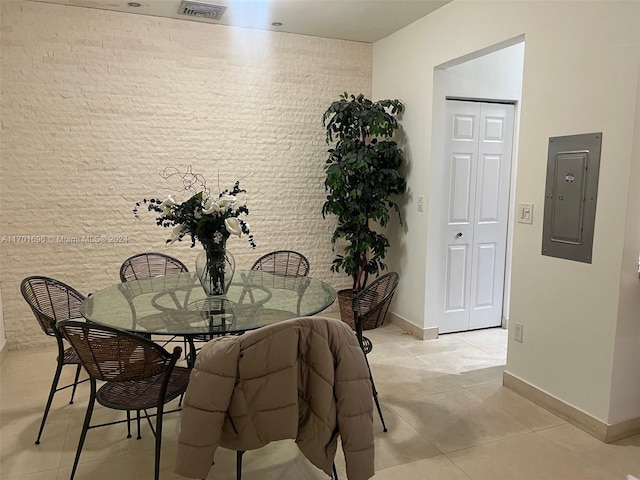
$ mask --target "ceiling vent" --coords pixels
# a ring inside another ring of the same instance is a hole
[[[219,20],[228,7],[219,5],[190,1],[185,0],[181,4],[177,14],[209,19],[212,20]]]

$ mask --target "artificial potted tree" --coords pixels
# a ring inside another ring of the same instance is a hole
[[[337,216],[337,225],[331,239],[334,252],[337,246],[344,246],[343,254],[337,254],[330,268],[335,272],[343,271],[353,278],[352,288],[339,291],[338,296],[342,320],[353,326],[351,298],[366,286],[370,275],[375,278],[386,266],[383,262],[389,243],[384,234],[377,231],[376,227],[386,227],[390,218],[390,211],[394,210],[402,224],[401,210],[392,197],[406,192],[406,182],[400,170],[404,161],[403,151],[393,139],[394,132],[399,128],[396,117],[404,112],[404,104],[399,100],[382,100],[374,102],[361,95],[356,96],[345,93],[327,109],[322,118],[328,144],[335,143],[328,151],[329,155],[325,165],[325,187],[327,196],[322,208],[323,217],[329,214]]]

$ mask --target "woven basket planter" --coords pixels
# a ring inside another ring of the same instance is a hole
[[[355,324],[352,307],[353,289],[346,289],[344,290],[339,290],[337,293],[338,300],[341,320],[346,323],[355,331]]]
[[[355,330],[355,323],[353,315],[353,308],[352,303],[353,293],[353,289],[346,289],[344,290],[339,290],[337,294],[341,320],[349,325],[353,329]],[[384,321],[384,317],[382,315],[387,312],[384,309],[384,312],[376,310],[379,313],[372,315],[368,315],[365,319],[364,326],[364,330],[374,329],[382,325]],[[372,301],[374,306],[379,300],[379,295],[375,295],[370,301]]]

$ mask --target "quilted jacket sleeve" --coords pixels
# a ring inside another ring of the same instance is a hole
[[[237,377],[240,346],[239,337],[221,337],[205,344],[197,356],[184,399],[181,417],[181,429],[178,440],[175,472],[185,477],[203,479],[207,477],[212,464],[215,451],[220,442],[222,428]]]
[[[337,405],[337,421],[345,459],[347,476],[349,480],[366,480],[374,476],[373,402],[372,395],[372,389],[366,360],[353,331],[343,322],[338,321],[331,324],[330,337],[335,358],[335,390]]]

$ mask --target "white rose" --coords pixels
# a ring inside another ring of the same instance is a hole
[[[171,211],[171,207],[179,204],[176,201],[173,197],[173,195],[169,195],[159,206],[163,210],[163,214],[166,215],[170,213]]]
[[[182,225],[176,225],[172,230],[170,238],[170,243],[172,243],[176,242],[179,238],[181,233],[182,233],[183,227]]]
[[[160,205],[160,207],[171,206],[172,206],[179,205],[173,197],[173,195],[168,195],[168,196]]]
[[[231,234],[237,235],[239,238],[242,234],[242,230],[240,222],[236,217],[230,217],[225,219],[225,226],[228,232]]]
[[[225,209],[230,207],[234,205],[237,201],[237,197],[233,195],[225,194],[220,197],[217,202],[220,206],[221,209]]]
[[[219,213],[221,210],[220,206],[215,202],[213,202],[208,206],[205,205],[206,208],[203,208],[202,214],[206,214]]]

